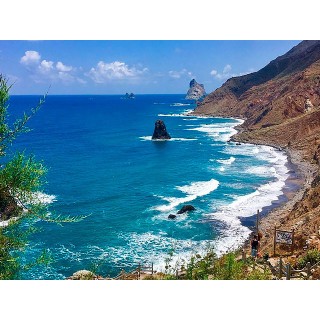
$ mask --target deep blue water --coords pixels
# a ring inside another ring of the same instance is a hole
[[[278,198],[287,176],[286,155],[267,146],[238,145],[227,140],[236,132],[233,127],[242,121],[234,119],[192,117],[185,114],[194,107],[191,101],[185,101],[183,95],[137,95],[135,100],[121,99],[121,96],[85,96],[49,96],[40,111],[29,123],[32,131],[19,137],[15,144],[15,148],[35,155],[38,160],[42,160],[49,170],[44,191],[52,211],[64,215],[91,215],[82,221],[61,226],[52,223],[38,222],[37,226],[41,227],[43,231],[32,236],[27,253],[29,259],[48,247],[55,261],[50,266],[34,269],[24,275],[25,278],[40,279],[63,279],[79,269],[89,269],[95,264],[99,264],[99,274],[114,276],[122,269],[129,270],[140,262],[154,263],[158,270],[162,269],[170,249],[174,249],[174,260],[179,260],[212,246],[219,253],[242,243],[250,233],[249,229],[241,224],[239,218],[253,215],[260,209]],[[12,96],[10,100],[10,112],[14,117],[36,105],[39,97],[31,96]],[[151,137],[156,119],[162,119],[172,137],[170,141],[152,141]],[[178,216],[176,220],[168,220],[168,214],[177,212],[184,204],[192,204],[196,211]]]

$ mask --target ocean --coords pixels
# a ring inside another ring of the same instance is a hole
[[[30,238],[24,259],[29,262],[47,247],[53,259],[49,266],[40,266],[23,273],[23,279],[64,279],[76,271],[83,269],[95,270],[103,276],[116,276],[122,269],[127,271],[136,267],[138,263],[149,264],[154,263],[155,270],[164,271],[165,261],[172,255],[172,264],[178,263],[196,253],[204,254],[210,247],[219,255],[242,244],[251,232],[247,225],[242,223],[243,219],[255,215],[257,211],[269,206],[282,196],[285,182],[289,175],[286,154],[272,147],[230,142],[230,137],[236,133],[235,126],[243,122],[239,119],[198,117],[188,115],[195,106],[193,102],[184,99],[184,95],[136,95],[136,99],[124,99],[119,95],[49,96],[44,105],[28,125],[33,130],[18,137],[14,144],[14,150],[25,150],[43,162],[48,169],[47,180],[41,195],[44,202],[50,203],[50,210],[60,215],[89,215],[83,221],[61,225],[40,221],[35,224],[42,230]],[[40,97],[34,96],[11,96],[9,113],[15,118],[36,105]],[[155,120],[163,120],[172,139],[168,141],[151,141]],[[197,210],[180,215],[174,220],[167,219],[169,214],[175,214],[185,204],[192,204]]]

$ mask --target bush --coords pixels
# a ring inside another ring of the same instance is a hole
[[[319,262],[320,260],[320,251],[316,250],[318,249],[308,250],[307,253],[303,257],[298,260],[296,268],[301,269],[305,267],[308,262],[312,263],[311,264],[311,266]]]

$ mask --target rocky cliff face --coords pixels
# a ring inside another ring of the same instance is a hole
[[[246,75],[229,79],[219,88],[210,94],[199,104],[193,113],[211,115],[240,117],[246,120],[242,127],[246,139],[262,140],[266,141],[270,138],[276,144],[286,146],[290,143],[294,146],[304,149],[310,156],[315,150],[306,150],[311,148],[308,143],[320,134],[320,106],[320,41],[303,41],[285,54],[270,62],[267,66],[256,72]]]
[[[220,116],[240,117],[246,120],[239,128],[239,133],[232,139],[239,141],[279,146],[298,156],[306,166],[311,166],[315,169],[306,169],[305,177],[304,192],[300,197],[298,192],[294,205],[285,207],[274,214],[274,220],[270,222],[270,230],[265,231],[266,236],[264,240],[266,248],[272,248],[272,232],[275,223],[280,223],[282,229],[295,228],[296,249],[299,255],[305,246],[320,249],[320,203],[319,199],[320,189],[320,70],[320,41],[303,41],[288,52],[272,61],[266,66],[257,72],[243,76],[231,78],[219,88],[210,94],[197,107],[193,113]]]
[[[204,98],[206,95],[205,89],[203,84],[199,84],[195,79],[192,79],[190,82],[189,89],[188,91],[185,99],[192,100],[198,100]]]

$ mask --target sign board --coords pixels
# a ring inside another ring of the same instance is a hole
[[[275,238],[275,242],[278,243],[292,245],[293,243],[293,232],[285,231],[276,230]]]

